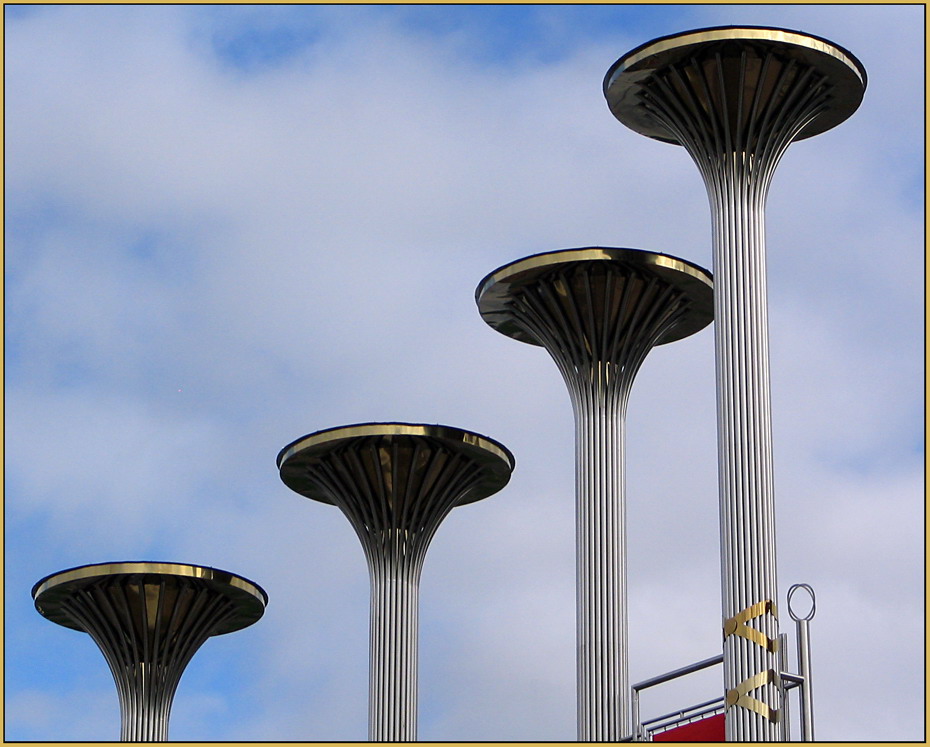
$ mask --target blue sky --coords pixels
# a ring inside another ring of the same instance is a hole
[[[682,149],[639,137],[612,118],[601,93],[602,76],[621,54],[656,36],[709,25],[773,25],[825,36],[853,52],[869,71],[869,87],[859,112],[834,130],[791,146],[775,176],[766,213],[780,592],[807,581],[819,595],[812,629],[817,737],[837,741],[923,739],[923,576],[924,9],[917,5],[441,6],[89,6],[5,7],[6,220],[5,251],[5,736],[7,740],[106,740],[118,737],[118,699],[104,660],[88,637],[42,620],[28,595],[35,580],[65,567],[111,560],[153,559],[213,565],[245,576],[267,589],[270,606],[258,625],[205,643],[182,678],[170,725],[173,740],[361,740],[366,736],[368,587],[363,554],[347,521],[333,507],[304,500],[282,486],[273,463],[280,447],[314,430],[370,420],[437,422],[485,433],[511,449],[518,463],[510,486],[490,499],[452,511],[429,549],[421,589],[419,734],[423,740],[571,740],[574,736],[573,432],[569,400],[555,366],[543,351],[495,334],[479,318],[472,295],[479,280],[500,265],[540,251],[601,244],[668,252],[711,269],[710,217],[698,171]],[[636,681],[720,652],[712,328],[695,336],[653,351],[636,378],[626,424],[631,678]],[[644,699],[646,716],[718,695],[719,672]]]

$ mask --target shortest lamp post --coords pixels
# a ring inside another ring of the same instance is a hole
[[[42,578],[31,590],[37,611],[59,625],[88,633],[102,650],[116,683],[120,704],[122,741],[167,741],[169,715],[176,688],[189,661],[208,637],[243,629],[262,617],[268,595],[252,581],[218,569],[184,564],[153,562],[111,562],[73,568]]]
[[[368,564],[371,588],[370,625],[369,741],[416,741],[418,586],[426,550],[440,523],[453,507],[488,497],[507,485],[514,465],[513,455],[499,443],[477,434],[445,426],[398,423],[367,423],[325,430],[303,437],[284,448],[276,458],[282,480],[288,487],[306,497],[338,506],[349,520],[361,541]]]

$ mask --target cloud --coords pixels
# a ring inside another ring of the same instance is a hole
[[[46,691],[20,691],[8,697],[5,708],[6,716],[5,726],[7,730],[21,734],[24,740],[46,740],[48,715],[53,713],[57,719],[67,722],[71,738],[78,741],[92,741],[102,739],[116,739],[119,735],[119,713],[116,695],[112,688],[107,690],[76,690],[56,696]]]

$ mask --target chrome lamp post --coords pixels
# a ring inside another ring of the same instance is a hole
[[[88,633],[104,654],[116,684],[120,704],[122,741],[167,741],[169,716],[176,688],[189,661],[208,637],[238,630],[255,623],[263,614],[268,597],[263,590],[251,581],[224,571],[201,566],[150,562],[122,562],[88,565],[66,570],[43,578],[31,590],[37,611],[47,618],[63,626]]]
[[[765,201],[774,170],[791,142],[823,132],[848,118],[860,104],[867,83],[864,67],[849,52],[826,40],[794,31],[754,27],[722,27],[691,31],[653,40],[622,56],[607,72],[603,87],[610,110],[624,124],[647,137],[684,146],[697,165],[706,187],[711,207],[715,286],[714,302],[724,660],[727,741],[776,741],[781,733],[778,724],[782,690],[779,683],[776,554],[769,379],[764,222]]]
[[[706,326],[712,319],[712,277],[703,269],[671,256],[632,249],[592,247],[537,254],[497,269],[480,283],[475,294],[481,316],[491,327],[522,342],[543,346],[551,354],[569,389],[575,420],[577,655],[577,732],[579,741],[616,741],[631,733],[627,633],[624,451],[626,407],[634,377],[652,347],[688,336]]]
[[[297,440],[280,451],[277,461],[283,483],[303,496],[338,506],[350,521],[361,542],[368,565],[371,586],[370,623],[369,741],[415,741],[417,737],[417,661],[419,581],[426,551],[440,523],[454,507],[482,499],[500,490],[509,481],[515,460],[504,446],[480,435],[445,426],[398,423],[367,423],[320,431]]]

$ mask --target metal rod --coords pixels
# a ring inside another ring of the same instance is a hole
[[[642,681],[635,684],[631,687],[635,691],[639,691],[706,668],[723,662],[723,655],[721,654],[697,662]]]
[[[810,669],[809,630],[809,624],[807,620],[799,620],[797,623],[799,672],[803,679],[801,694],[802,710],[802,741],[814,741],[812,683]]]
[[[640,720],[640,703],[639,690],[634,686],[631,692],[631,701],[632,741],[641,741],[643,725]]]
[[[813,708],[813,699],[810,658],[809,623],[816,611],[816,601],[813,589],[807,584],[796,584],[789,588],[788,597],[788,603],[789,613],[796,624],[798,643],[798,673],[802,680],[801,689],[801,735],[802,741],[814,741]],[[791,605],[793,594],[799,589],[804,589],[809,593],[811,604],[810,610],[805,614],[798,614]]]
[[[780,667],[780,682],[783,692],[787,690],[785,673],[788,666],[788,638],[786,633],[780,633],[778,651]],[[783,696],[782,703],[782,710],[780,719],[782,728],[782,741],[786,742],[790,741],[790,699]]]

